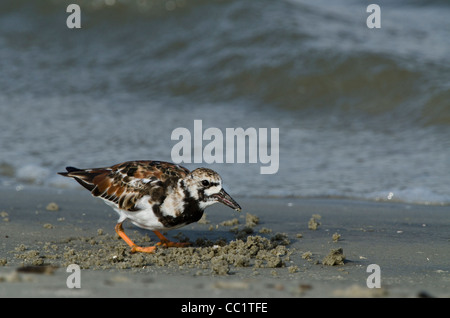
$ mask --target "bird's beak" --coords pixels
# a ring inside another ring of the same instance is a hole
[[[217,198],[218,201],[233,209],[240,212],[241,210],[241,208],[237,202],[223,189],[221,189],[221,191],[219,193],[212,195]]]

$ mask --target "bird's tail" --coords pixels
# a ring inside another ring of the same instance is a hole
[[[68,166],[70,167],[66,167],[67,172],[58,172],[58,174],[63,176],[65,177],[69,177],[74,178],[77,182],[90,191],[92,191],[96,186],[94,183],[94,178],[99,175],[101,174],[105,174],[105,172],[109,172],[104,169],[79,169],[74,167]]]
[[[78,171],[82,171],[83,170],[73,167],[69,166],[67,167],[66,168],[67,172],[58,172],[58,174],[59,174],[66,177],[72,177],[72,175],[70,175],[70,173]]]

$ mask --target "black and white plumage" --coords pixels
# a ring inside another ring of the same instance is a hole
[[[72,177],[95,196],[100,198],[113,208],[120,216],[115,230],[135,251],[154,252],[154,247],[142,248],[135,245],[124,233],[121,224],[127,219],[137,226],[146,229],[154,231],[161,240],[161,245],[172,246],[183,246],[182,243],[169,242],[159,231],[175,229],[197,221],[202,217],[205,208],[215,203],[220,202],[240,212],[240,207],[225,191],[222,187],[222,179],[218,173],[208,168],[199,168],[191,171],[179,165],[161,161],[129,161],[109,167],[89,169],[66,168],[67,172],[58,173],[67,177]]]

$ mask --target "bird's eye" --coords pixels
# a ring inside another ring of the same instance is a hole
[[[210,185],[209,181],[207,180],[202,180],[202,185],[206,187]]]

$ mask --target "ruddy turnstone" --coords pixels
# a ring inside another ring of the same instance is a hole
[[[209,168],[199,168],[191,171],[179,165],[160,161],[129,161],[109,167],[89,169],[79,169],[72,167],[66,167],[67,172],[61,172],[60,175],[73,178],[95,196],[101,198],[119,214],[119,218],[115,228],[117,233],[131,248],[133,252],[153,253],[158,245],[169,247],[180,247],[188,245],[187,243],[178,243],[172,242],[162,235],[160,231],[175,229],[197,221],[202,217],[205,208],[215,203],[220,202],[240,212],[241,208],[222,187],[222,180],[219,174]],[[122,224],[127,218],[136,226],[153,231],[161,241],[154,246],[146,247],[137,246],[124,232]]]

